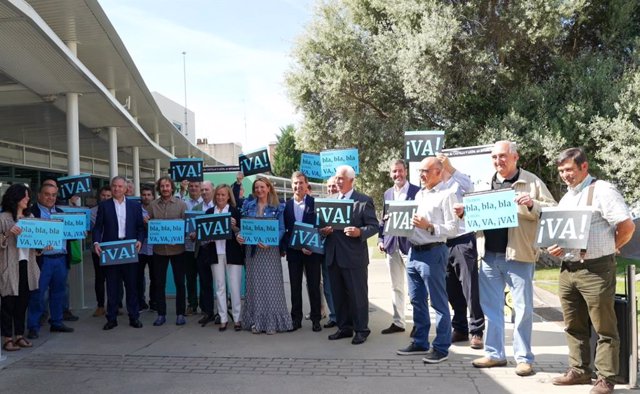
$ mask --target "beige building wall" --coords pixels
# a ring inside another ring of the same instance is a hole
[[[197,147],[227,165],[239,165],[238,156],[242,151],[242,145],[239,143],[221,143],[209,144],[206,138],[202,139],[198,138],[197,141]]]

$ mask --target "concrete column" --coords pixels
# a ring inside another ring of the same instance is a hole
[[[140,174],[139,151],[139,147],[135,146],[132,147],[133,163],[133,171],[134,193],[135,196],[140,196]]]
[[[156,180],[160,178],[161,174],[161,163],[159,158],[155,158],[157,159],[154,159],[154,172],[155,178]],[[160,146],[160,137],[159,133],[156,132],[154,135],[154,139],[157,145]]]
[[[110,178],[117,176],[119,171],[118,166],[118,160],[117,137],[117,127],[108,127],[108,133],[109,155],[109,174]]]

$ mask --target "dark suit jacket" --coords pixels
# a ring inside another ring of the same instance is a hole
[[[244,265],[245,254],[242,245],[239,244],[234,236],[230,239],[226,240],[225,247],[225,252],[227,260],[227,264]],[[218,254],[215,242],[210,242],[204,245],[198,245],[197,257],[210,264],[218,264]],[[231,206],[229,208],[229,212],[236,221],[237,227],[240,227],[241,213],[239,209]],[[206,214],[215,214],[215,208],[209,208],[206,212]]]
[[[71,253],[69,253],[71,246],[71,240],[67,240],[66,245],[67,254],[66,255],[66,263],[68,269],[71,265]],[[36,218],[41,218],[41,211],[38,205],[34,204],[31,208],[32,215]],[[39,267],[42,267],[43,259],[44,255],[36,255],[36,261]],[[56,206],[55,209],[56,212],[65,212]]]
[[[386,253],[390,254],[394,252],[394,248],[395,244],[394,240],[397,239],[400,251],[406,255],[408,252],[411,246],[407,238],[405,237],[387,236],[383,235],[385,221],[381,220],[379,223],[379,233],[378,238],[379,242],[382,242]],[[409,187],[405,201],[414,200],[417,193],[420,189],[418,186],[409,183]],[[385,191],[384,196],[384,201],[390,200],[394,200],[394,188],[392,187]],[[384,205],[382,218],[386,217],[387,211],[386,213],[387,206]]]
[[[347,237],[342,230],[334,230],[327,238],[325,242],[325,258],[328,266],[336,262],[340,268],[347,268],[349,269],[366,267],[369,262],[367,239],[378,232],[378,223],[373,202],[371,198],[354,190],[351,197],[354,202],[351,224],[353,226],[359,227],[361,232],[360,237]]]
[[[114,203],[113,199],[108,199],[99,204],[94,228],[92,233],[93,243],[109,242],[118,240],[118,222]],[[125,239],[135,239],[142,243],[145,237],[145,232],[141,204],[137,201],[126,199],[126,218]]]
[[[293,249],[289,247],[290,240],[293,233],[294,225],[296,220],[294,210],[294,199],[292,198],[286,202],[284,212],[285,233],[281,241],[281,250],[286,250],[287,258],[288,262],[300,262],[305,255],[299,250]],[[303,213],[302,222],[313,225],[316,225],[315,201],[314,197],[307,195],[305,197],[305,208]],[[322,256],[312,252],[311,258],[318,259]]]

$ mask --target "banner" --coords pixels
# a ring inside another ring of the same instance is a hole
[[[512,189],[498,190],[467,194],[463,197],[465,226],[467,231],[473,231],[503,228],[518,227],[517,205],[515,201],[515,191]]]
[[[196,232],[196,223],[195,219],[199,216],[205,215],[205,211],[196,211],[190,210],[185,212],[185,234],[189,234],[193,232]]]
[[[86,218],[86,231],[91,231],[91,209],[87,207],[80,207],[60,206],[55,206],[65,213],[81,213],[85,214]]]
[[[240,166],[235,166],[229,165],[231,166],[205,166],[203,170],[204,173],[219,173],[232,172],[236,172],[240,171]]]
[[[136,249],[136,244],[137,240],[133,239],[134,240],[125,240],[100,243],[99,245],[102,250],[100,257],[100,266],[107,266],[134,263],[138,262],[138,253]]]
[[[536,247],[547,247],[556,244],[561,248],[570,249],[586,249],[587,245],[593,211],[591,209],[577,208],[572,209],[557,207],[543,207],[541,210],[541,215],[538,227],[536,242]]]
[[[21,228],[22,232],[17,238],[17,248],[24,248],[42,249],[48,246],[53,246],[54,249],[62,249],[64,244],[63,234],[64,232],[64,223],[60,220],[51,220],[27,218],[23,218],[18,221],[17,225]]]
[[[171,179],[177,182],[184,180],[202,182],[203,180],[203,159],[195,158],[179,158],[177,159],[170,159],[170,165],[169,172]]]
[[[195,219],[195,225],[198,241],[219,240],[232,239],[231,222],[231,213],[221,213],[219,214],[215,214],[201,215]]]
[[[239,161],[241,170],[245,176],[269,172],[271,171],[270,161],[267,148],[263,148],[249,153],[239,155]]]
[[[62,213],[56,213],[51,215],[51,220],[59,220],[63,221],[63,239],[68,240],[72,240],[83,239],[86,237],[87,225],[86,221],[87,219],[86,215],[82,212],[76,213],[71,213],[66,212]]]
[[[279,221],[274,219],[267,219],[243,217],[241,221],[241,235],[244,239],[246,245],[256,245],[259,243],[272,246],[279,246]]]
[[[405,159],[410,162],[418,162],[427,157],[435,156],[435,154],[441,152],[444,147],[444,142],[445,132],[440,130],[432,130],[430,131],[405,131]]]
[[[417,212],[418,202],[416,201],[399,201],[390,200],[385,201],[386,211],[386,217],[384,225],[384,235],[404,237],[409,237],[412,235],[414,227],[412,223],[413,215]]]
[[[491,190],[491,179],[495,171],[491,158],[491,152],[494,145],[485,145],[481,146],[477,146],[447,149],[441,150],[449,159],[453,167],[462,173],[470,176],[474,186],[474,192]]]
[[[73,176],[69,176],[57,178],[58,190],[59,197],[64,200],[66,200],[75,195],[92,192],[90,174],[81,174]]]
[[[173,245],[176,244],[183,244],[185,232],[184,233],[185,221],[181,219],[172,220],[160,219],[153,219],[148,222],[148,244],[152,245],[157,244]]]
[[[348,199],[340,199],[316,198],[314,203],[317,217],[316,222],[316,226],[320,228],[327,226],[332,226],[334,230],[341,230],[351,225],[351,220],[353,208],[354,200]]]
[[[306,223],[295,221],[289,245],[292,249],[300,250],[303,248],[307,249],[314,253],[320,254],[324,254],[324,250],[325,238],[320,235],[318,228]]]
[[[322,151],[320,155],[322,176],[323,180],[336,174],[336,168],[342,165],[349,165],[354,169],[356,174],[359,174],[359,159],[358,150],[355,148],[350,148],[346,149],[339,149]]]
[[[302,153],[301,156],[300,167],[300,171],[305,174],[308,178],[319,179],[323,179],[321,162],[319,154],[313,153]]]

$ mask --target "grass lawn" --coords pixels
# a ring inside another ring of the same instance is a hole
[[[372,252],[369,257],[372,259],[385,259],[385,253],[379,251],[378,246],[377,248],[378,238],[377,234],[368,239],[367,242],[368,246]]]

